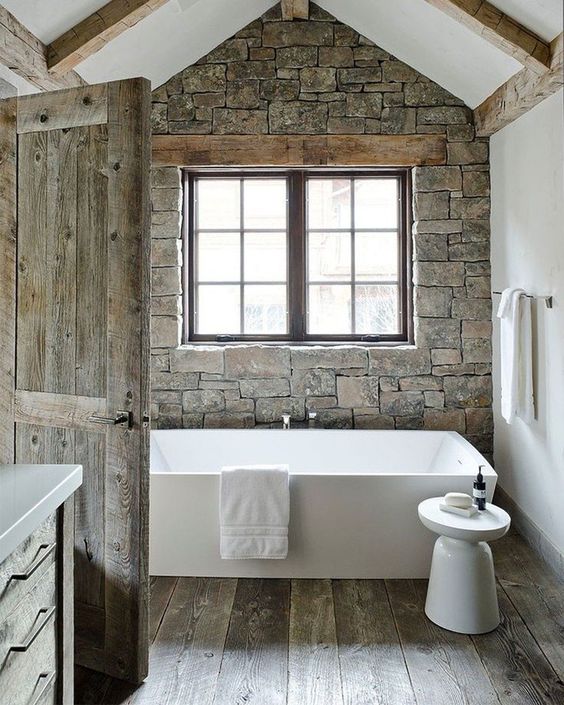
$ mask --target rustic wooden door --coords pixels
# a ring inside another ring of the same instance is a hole
[[[134,79],[0,101],[0,186],[2,197],[0,217],[0,462],[82,463],[85,480],[75,499],[75,607],[76,661],[85,666],[138,683],[148,674],[148,468],[150,238],[149,211],[150,130],[149,126],[150,88],[145,79]]]

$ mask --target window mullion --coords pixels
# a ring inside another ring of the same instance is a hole
[[[290,172],[288,179],[289,191],[288,225],[289,267],[288,279],[289,309],[289,332],[293,340],[303,340],[305,332],[305,281],[306,277],[304,256],[305,224],[305,190],[304,173],[300,171]]]

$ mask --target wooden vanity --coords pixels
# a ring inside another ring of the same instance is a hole
[[[14,465],[0,467],[0,701],[12,705],[73,705],[73,610],[74,492],[82,483],[82,467],[74,465]]]

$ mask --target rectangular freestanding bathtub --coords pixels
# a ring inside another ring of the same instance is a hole
[[[411,578],[427,576],[435,536],[420,524],[416,510],[420,500],[452,491],[472,492],[472,482],[481,464],[491,502],[497,475],[482,455],[457,433],[425,431],[319,430],[315,429],[269,430],[164,430],[151,433],[150,540],[150,572],[154,575],[251,577],[342,578]],[[222,465],[288,463],[290,468],[290,514],[289,551],[287,560],[221,560],[219,554],[219,472]]]

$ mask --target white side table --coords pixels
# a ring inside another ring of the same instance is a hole
[[[500,538],[509,530],[510,517],[503,509],[491,504],[486,504],[486,510],[477,512],[473,517],[465,517],[441,511],[438,506],[443,497],[433,497],[420,503],[418,509],[419,518],[428,529],[440,535],[435,544],[433,554],[425,608],[425,612],[431,621],[448,630],[466,634],[477,634],[489,632],[496,628],[500,622],[492,554],[487,542]]]

